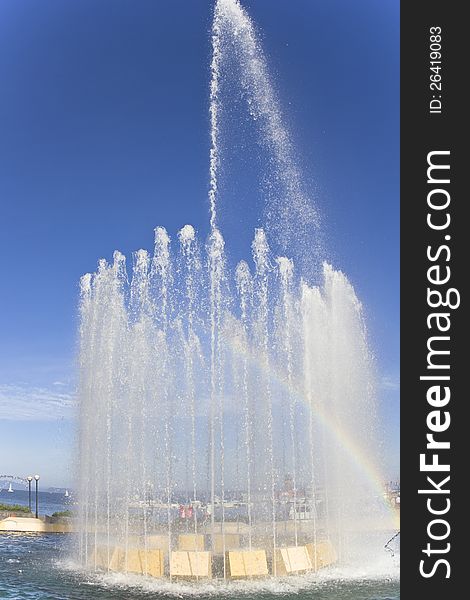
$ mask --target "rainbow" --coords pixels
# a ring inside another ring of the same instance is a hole
[[[333,419],[322,407],[316,407],[315,416],[317,421],[325,431],[343,450],[358,474],[375,496],[380,499],[388,514],[392,517],[393,527],[398,528],[399,515],[386,499],[384,495],[384,478],[374,457],[366,454],[363,449],[344,427],[338,421]],[[299,382],[291,381],[281,375],[282,369],[266,363],[260,355],[253,352],[243,344],[237,343],[232,337],[228,343],[233,353],[247,360],[262,373],[275,381],[279,388],[292,395],[299,401],[310,406],[310,400],[304,392],[303,387]]]

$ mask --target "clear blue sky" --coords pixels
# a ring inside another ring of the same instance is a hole
[[[192,223],[204,236],[208,230],[208,94],[212,3],[208,0],[175,1],[137,0],[0,0],[0,255],[2,263],[0,331],[0,473],[22,474],[41,472],[43,485],[71,485],[70,463],[74,437],[71,403],[74,390],[78,281],[82,273],[94,270],[98,257],[110,257],[116,248],[128,255],[139,247],[152,248],[153,228],[160,223],[173,235],[184,223]],[[243,3],[258,25],[284,111],[309,186],[314,190],[323,214],[331,262],[348,274],[364,304],[379,370],[381,412],[384,418],[389,477],[398,476],[399,312],[399,8],[398,0],[293,0],[247,0]],[[228,207],[222,223],[234,258],[246,257],[253,229],[245,227],[240,235],[237,215],[250,214],[249,198],[241,198],[238,206]]]

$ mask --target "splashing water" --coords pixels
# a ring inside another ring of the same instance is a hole
[[[323,287],[311,287],[297,278],[292,260],[272,257],[263,230],[257,230],[253,246],[254,272],[245,261],[238,265],[233,278],[226,265],[223,238],[217,229],[210,238],[202,257],[194,230],[187,226],[179,232],[176,250],[163,229],[157,228],[154,256],[142,250],[135,253],[131,281],[127,283],[123,256],[116,253],[113,265],[101,261],[96,275],[82,278],[80,381],[81,491],[81,558],[85,562],[100,541],[125,547],[133,537],[147,546],[155,535],[167,535],[170,552],[183,531],[214,535],[237,531],[250,547],[254,543],[270,550],[278,546],[295,545],[320,537],[331,538],[345,558],[361,521],[365,530],[378,526],[380,494],[376,481],[362,470],[362,459],[376,455],[371,359],[366,343],[360,304],[345,276],[325,264]],[[192,505],[192,518],[182,521],[178,516],[179,504]]]
[[[216,0],[212,30],[212,44],[213,52],[211,66],[210,105],[211,140],[210,161],[210,218],[211,228],[217,225],[217,199],[219,179],[218,168],[223,158],[224,149],[220,139],[220,130],[224,116],[224,110],[231,100],[229,91],[224,94],[224,82],[230,77],[239,77],[238,84],[244,94],[250,116],[260,135],[260,140],[266,151],[268,161],[269,175],[266,179],[269,183],[264,192],[266,201],[264,219],[268,231],[284,251],[296,245],[304,250],[308,241],[309,260],[317,259],[321,251],[315,245],[320,243],[320,214],[305,190],[300,171],[296,164],[294,148],[288,132],[283,123],[280,107],[261,46],[253,23],[238,0]],[[238,69],[230,68],[234,60]]]
[[[213,21],[210,102],[211,136],[209,201],[210,205],[210,234],[204,246],[192,225],[185,225],[173,241],[163,227],[156,227],[153,256],[143,249],[134,253],[129,281],[125,257],[116,251],[112,265],[101,259],[96,273],[82,276],[80,314],[80,539],[78,552],[81,563],[96,570],[99,565],[97,548],[106,547],[106,570],[113,570],[111,548],[124,548],[124,572],[131,571],[128,557],[130,548],[163,548],[168,571],[168,558],[186,533],[202,536],[213,554],[215,574],[226,578],[225,552],[236,537],[241,547],[265,549],[276,576],[275,549],[330,539],[344,565],[365,549],[363,534],[395,526],[383,507],[375,416],[373,362],[368,346],[361,305],[345,275],[324,263],[321,284],[310,285],[291,258],[272,253],[268,236],[287,249],[293,236],[302,242],[319,224],[318,214],[304,193],[299,172],[252,22],[237,0],[217,0]],[[252,245],[252,262],[242,261],[232,270],[227,259],[224,239],[218,227],[218,182],[221,153],[219,130],[223,109],[221,75],[232,48],[244,74],[239,84],[246,90],[250,109],[271,160],[273,180],[282,193],[267,200],[266,229],[257,227]]]

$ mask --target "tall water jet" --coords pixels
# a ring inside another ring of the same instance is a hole
[[[252,444],[252,432],[250,402],[248,375],[248,354],[249,350],[248,341],[248,330],[249,308],[251,308],[253,301],[253,284],[248,265],[245,261],[241,261],[238,265],[236,271],[236,281],[240,299],[242,338],[240,342],[242,346],[242,391],[244,410],[244,419],[246,462],[247,520],[249,529],[248,534],[248,549],[252,550],[252,452],[251,448]]]
[[[270,363],[269,348],[270,344],[269,335],[269,309],[268,282],[269,260],[269,247],[263,229],[257,229],[252,246],[253,258],[255,265],[255,290],[257,310],[256,323],[258,338],[256,342],[261,351],[261,359],[265,373],[262,379],[261,388],[265,398],[266,408],[268,464],[267,474],[269,473],[271,497],[272,539],[273,555],[275,554],[277,544],[276,511],[276,501],[275,492],[276,478],[274,462],[274,443],[272,394],[271,383],[269,376]],[[274,562],[274,571],[276,566]]]
[[[88,421],[91,416],[89,412],[92,400],[90,396],[91,355],[94,341],[91,334],[92,326],[91,286],[92,275],[88,273],[80,278],[80,304],[79,308],[80,318],[79,341],[80,346],[79,369],[80,387],[79,392],[81,401],[80,406],[80,420],[81,424],[79,453],[80,459],[80,488],[79,493],[81,498],[87,500],[86,502],[82,501],[79,508],[79,519],[84,528],[80,530],[79,542],[79,558],[82,563],[88,564],[88,553],[89,508],[88,500],[90,495],[90,481],[87,477],[89,469],[89,450],[92,441],[89,435],[89,429],[84,427],[84,422]]]
[[[171,284],[170,255],[169,249],[170,239],[164,227],[156,227],[155,232],[155,246],[153,264],[154,271],[160,286],[160,293],[161,311],[160,316],[163,338],[163,342],[165,346],[164,357],[162,368],[164,381],[163,386],[163,395],[164,405],[166,409],[164,418],[165,428],[166,485],[167,520],[168,534],[168,551],[171,552],[172,544],[172,514],[171,510],[173,481],[172,473],[173,459],[172,434],[173,410],[173,399],[169,393],[170,373],[167,358],[169,353],[168,336],[169,306],[169,285]]]
[[[222,365],[221,328],[223,305],[224,261],[224,241],[219,231],[213,228],[208,241],[208,263],[210,282],[210,344],[211,352],[210,363],[211,367],[210,376],[210,399],[211,473],[211,515],[212,539],[215,539],[215,517],[216,471],[215,457],[216,449],[216,424],[218,420],[220,430],[220,444],[219,448],[221,460],[220,465],[220,492],[222,496],[222,529],[224,525],[224,507],[223,503],[225,483],[224,470],[224,449],[223,432]],[[211,543],[214,549],[214,542]]]
[[[281,301],[282,305],[281,312],[283,325],[281,327],[281,341],[283,353],[286,360],[287,382],[287,390],[291,392],[293,384],[293,356],[291,324],[292,324],[291,303],[291,291],[293,275],[293,264],[291,260],[285,257],[278,257],[277,260],[281,282]],[[294,394],[290,393],[289,403],[289,423],[291,450],[293,495],[294,544],[298,545],[297,514],[297,463],[296,424],[295,420],[296,414],[296,398]]]
[[[325,410],[323,405],[328,380],[325,374],[323,350],[327,345],[326,318],[326,307],[319,288],[311,288],[303,281],[301,288],[301,309],[304,346],[303,363],[304,380],[303,385],[305,399],[310,408],[309,415],[310,475],[311,495],[310,504],[312,508],[313,530],[313,540],[316,545],[318,532],[317,523],[317,471],[323,469],[324,493],[324,524],[328,540],[330,535],[328,488],[325,453],[320,450],[325,447],[325,430],[318,431],[318,413],[322,414]],[[318,465],[315,456],[316,452],[322,454],[322,464]],[[317,569],[317,556],[314,555],[314,568]]]
[[[292,140],[283,120],[280,104],[254,24],[238,0],[217,0],[215,4],[212,31],[212,51],[210,97],[211,143],[210,158],[210,216],[211,226],[215,226],[220,180],[219,166],[224,159],[224,146],[221,139],[221,128],[225,126],[227,107],[232,102],[233,90],[225,90],[226,81],[233,78],[246,99],[247,110],[268,158],[262,178],[261,190],[265,203],[263,219],[273,241],[283,250],[296,254],[306,268],[319,260],[322,253],[320,214],[313,200],[307,192],[296,159]],[[308,247],[308,257],[304,255]]]
[[[185,225],[178,234],[182,254],[184,262],[185,296],[185,305],[181,313],[186,316],[187,324],[187,333],[184,342],[184,351],[186,382],[185,392],[190,406],[191,424],[191,465],[192,487],[192,502],[197,503],[197,472],[196,463],[197,459],[196,438],[196,408],[194,362],[194,356],[198,348],[198,341],[194,331],[194,319],[196,295],[196,278],[200,269],[199,255],[195,231],[191,225]],[[194,534],[198,534],[198,524],[197,513],[194,513]]]

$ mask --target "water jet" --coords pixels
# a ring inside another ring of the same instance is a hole
[[[358,529],[369,530],[371,515],[383,518],[375,425],[373,361],[368,345],[361,305],[346,275],[324,262],[320,280],[312,283],[289,255],[289,239],[296,238],[309,253],[303,237],[318,226],[318,212],[304,193],[290,142],[252,23],[237,0],[218,0],[215,5],[211,72],[210,231],[205,243],[191,225],[185,225],[172,240],[165,228],[156,227],[154,251],[135,251],[129,270],[124,256],[116,251],[112,262],[100,260],[96,273],[81,278],[79,381],[80,420],[79,561],[90,569],[184,579],[268,577],[316,571],[355,552]],[[265,150],[272,155],[273,176],[283,193],[268,209],[277,220],[255,230],[251,255],[232,267],[218,222],[218,186],[222,147],[218,130],[223,112],[221,72],[233,43],[244,76],[241,82],[249,99],[251,115],[258,121]],[[271,240],[284,251],[281,257],[269,248]]]

